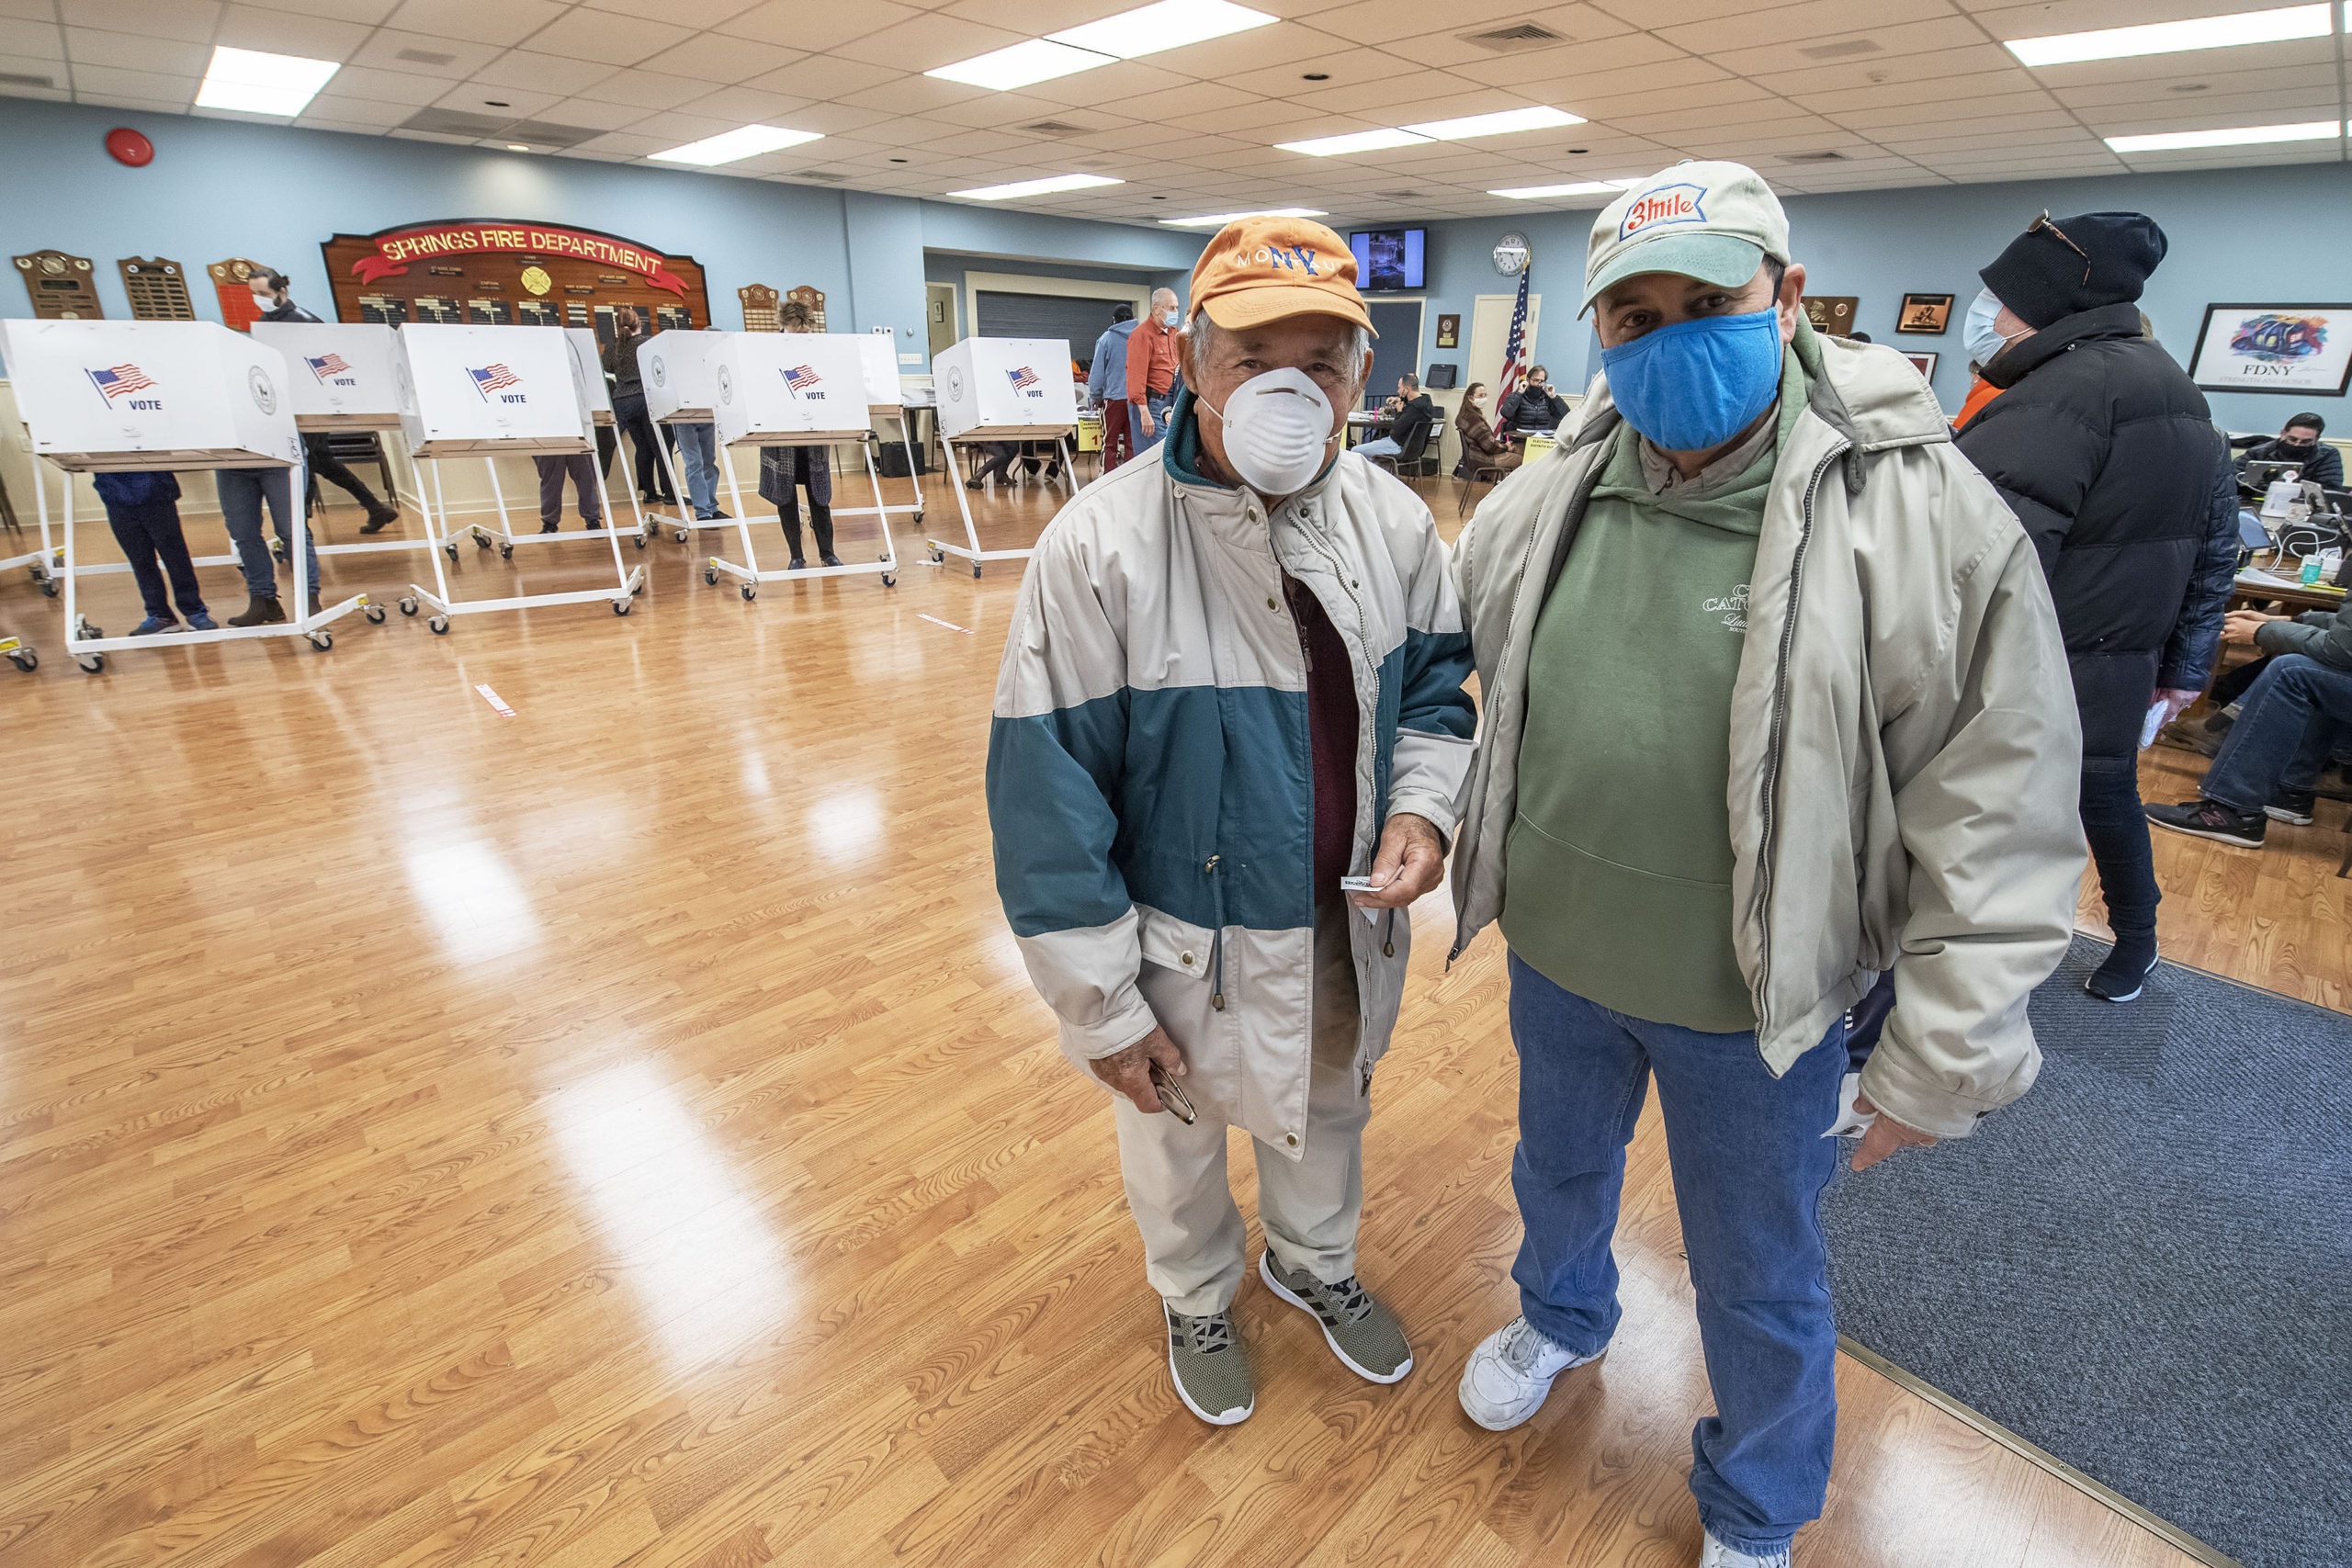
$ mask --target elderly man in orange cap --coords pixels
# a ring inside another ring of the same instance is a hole
[[[1064,1053],[1111,1091],[1126,1193],[1164,1318],[1175,1391],[1204,1421],[1230,1425],[1255,1407],[1248,1354],[1230,1308],[1247,1273],[1244,1224],[1227,1182],[1227,1128],[1254,1136],[1264,1282],[1277,1299],[1313,1315],[1330,1351],[1357,1376],[1394,1383],[1413,1365],[1403,1329],[1358,1279],[1356,1246],[1371,1082],[1397,1016],[1411,931],[1403,908],[1436,886],[1473,746],[1467,645],[1431,515],[1410,489],[1341,446],[1371,364],[1371,328],[1345,243],[1314,222],[1255,217],[1227,226],[1200,257],[1181,344],[1183,387],[1159,447],[1082,491],[1039,538],[1010,629],[995,698],[987,781],[999,891],[1035,987],[1057,1016]]]

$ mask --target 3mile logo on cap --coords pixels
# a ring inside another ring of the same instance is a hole
[[[1706,193],[1704,187],[1690,184],[1676,184],[1643,193],[1629,206],[1619,226],[1617,238],[1622,241],[1660,225],[1685,222],[1703,223],[1707,220],[1703,204]]]

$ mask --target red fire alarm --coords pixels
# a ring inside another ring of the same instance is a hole
[[[105,150],[119,162],[131,167],[144,167],[152,162],[154,155],[154,148],[150,139],[138,130],[128,128],[118,128],[107,132],[104,140]]]

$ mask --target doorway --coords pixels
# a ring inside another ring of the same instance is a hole
[[[1499,402],[1498,382],[1506,354],[1510,326],[1517,298],[1515,293],[1476,296],[1464,389],[1471,383],[1484,383],[1487,389],[1489,419],[1495,418]],[[1523,333],[1524,349],[1529,365],[1538,360],[1541,295],[1531,291]]]
[[[961,338],[958,331],[956,288],[953,283],[926,282],[928,351],[933,356]]]

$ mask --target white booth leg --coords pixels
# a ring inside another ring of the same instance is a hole
[[[950,484],[958,502],[967,543],[964,547],[943,541],[934,536],[928,540],[931,560],[935,564],[943,564],[946,556],[954,556],[970,562],[972,574],[976,578],[982,576],[982,563],[989,560],[1006,559],[1027,559],[1034,551],[1030,549],[987,550],[981,547],[968,506],[967,494],[954,456],[956,442],[944,439],[941,444],[949,476]]]

